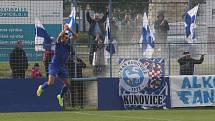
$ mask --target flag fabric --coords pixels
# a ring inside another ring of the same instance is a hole
[[[111,35],[110,26],[110,22],[109,17],[107,17],[106,22],[106,32],[104,44],[105,44],[104,52],[105,56],[105,63],[107,63],[107,61],[110,57],[111,56],[116,52],[115,47],[111,40]]]
[[[67,24],[69,28],[74,32],[75,32],[76,28],[76,11],[75,7],[72,7],[71,14],[70,15],[66,20],[66,26]],[[71,32],[68,32],[69,35],[71,35]]]
[[[146,13],[144,13],[143,20],[143,24],[141,36],[140,41],[139,39],[140,47],[141,47],[143,51],[143,55],[147,58],[151,58],[153,54],[154,50],[154,36],[150,28],[148,20]]]
[[[195,24],[197,12],[199,7],[199,5],[196,6],[187,12],[184,19],[185,28],[186,36],[188,43],[193,43],[195,38],[195,32],[196,24]]]
[[[52,41],[48,33],[45,29],[42,24],[38,18],[36,18],[35,21],[35,51],[44,51],[46,49],[50,49],[51,51],[52,45]]]

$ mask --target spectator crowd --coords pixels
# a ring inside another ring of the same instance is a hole
[[[105,40],[105,36],[107,36],[107,32],[105,28],[106,20],[108,16],[109,12],[108,8],[109,7],[105,8],[105,13],[102,15],[96,11],[91,9],[89,3],[86,7],[86,19],[89,24],[89,28],[88,32],[90,41],[89,58],[89,63],[92,67],[93,72],[94,76],[105,76],[106,70],[105,64],[106,66],[105,54],[104,49],[105,51],[105,46],[104,42]],[[112,38],[113,42],[120,43],[135,43],[140,44],[139,42],[143,29],[143,17],[141,13],[134,14],[126,13],[123,20],[117,21],[114,17],[110,18],[110,22],[112,27]],[[153,22],[153,32],[155,36],[155,51],[154,56],[161,57],[167,60],[168,51],[167,40],[168,32],[170,29],[168,21],[165,16],[165,11],[158,11],[157,15],[157,19]],[[25,78],[26,73],[28,70],[29,63],[25,52],[23,48],[23,42],[20,40],[18,40],[15,47],[10,54],[10,66],[13,78]],[[41,69],[42,66],[39,65],[39,63],[35,63],[31,70],[31,77],[35,78],[42,77],[48,77],[49,73],[48,68],[49,64],[52,63],[52,59],[55,52],[51,49],[51,45],[49,48],[46,48],[43,54],[42,62],[45,68]],[[77,56],[73,48],[70,49],[70,55],[68,63],[69,73],[71,78],[82,77],[82,69],[86,68],[86,64],[81,58]],[[180,66],[180,74],[184,75],[185,74],[189,75],[193,74],[194,70],[194,64],[199,64],[203,62],[205,56],[201,56],[201,58],[199,61],[191,58],[189,51],[183,53],[183,57],[177,60]],[[55,42],[55,38],[51,37],[52,42]],[[44,75],[41,70],[46,70]],[[91,16],[92,10],[94,13],[93,17]]]

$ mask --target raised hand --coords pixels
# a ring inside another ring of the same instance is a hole
[[[64,31],[69,30],[69,27],[66,23],[64,26]]]
[[[164,20],[163,19],[160,25],[163,25],[164,24]]]

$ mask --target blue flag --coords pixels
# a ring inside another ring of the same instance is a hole
[[[39,19],[36,18],[35,21],[35,51],[44,51],[44,49],[48,49],[51,50],[52,44],[52,40],[49,35],[48,33],[43,26]]]
[[[105,48],[106,53],[107,51],[106,56],[106,58],[110,58],[107,56],[112,56],[116,51],[115,52],[115,47],[113,43],[112,42],[110,36],[111,38],[110,25],[110,21],[108,17],[107,16],[106,23],[106,32],[104,44],[106,45]]]
[[[188,39],[188,43],[193,43],[193,42],[195,38],[195,30],[194,30],[196,26],[195,21],[196,21],[196,17],[199,5],[196,6],[192,9],[187,12],[184,19],[185,23],[184,21],[185,26],[186,38]]]
[[[143,51],[143,55],[148,58],[151,58],[153,54],[154,50],[154,36],[152,32],[151,31],[148,20],[146,13],[144,13],[143,20],[143,26],[140,40],[139,42],[141,47]]]
[[[76,11],[75,7],[72,7],[71,13],[69,17],[66,19],[66,23],[73,32],[77,31],[76,30]],[[67,33],[72,34],[70,32]]]

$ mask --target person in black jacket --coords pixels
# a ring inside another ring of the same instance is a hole
[[[191,57],[190,53],[187,51],[183,52],[183,54],[184,56],[182,58],[178,59],[178,63],[180,64],[180,75],[193,75],[194,71],[194,64],[202,64],[204,60],[204,55],[201,55],[200,60],[196,60],[192,58]]]
[[[167,57],[168,49],[167,45],[168,46],[167,42],[168,43],[167,39],[168,33],[168,32],[170,29],[168,21],[166,20],[164,15],[164,11],[159,11],[157,14],[157,19],[154,23],[155,35],[155,40],[157,44],[155,47],[155,49],[156,53],[162,57],[168,58]]]
[[[88,21],[90,25],[89,29],[89,33],[88,33],[93,39],[91,48],[89,54],[90,54],[89,59],[90,64],[92,65],[93,59],[93,54],[96,50],[97,42],[95,41],[96,37],[98,37],[102,40],[104,40],[105,34],[106,32],[104,26],[104,22],[106,21],[108,13],[108,8],[107,11],[102,18],[100,18],[98,13],[95,13],[94,18],[91,18],[90,15],[89,10],[90,12],[90,8],[89,3],[86,8],[87,10],[86,15],[87,21]]]
[[[82,59],[76,56],[75,58],[77,59],[75,61],[74,58],[70,56],[68,62],[69,76],[71,78],[82,78],[83,77],[82,72],[83,68],[86,68],[86,64],[85,63]],[[75,62],[76,64],[76,77],[75,74]]]
[[[28,61],[25,51],[23,49],[23,45],[21,40],[18,40],[16,43],[16,47],[14,48],[10,54],[10,60],[9,60],[11,71],[12,69],[12,77],[15,78],[25,78],[25,73],[28,67]]]

